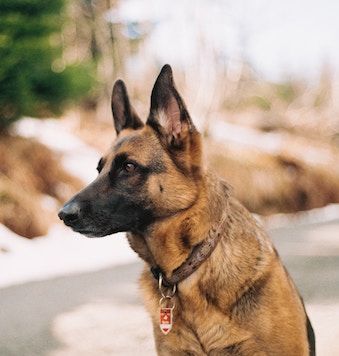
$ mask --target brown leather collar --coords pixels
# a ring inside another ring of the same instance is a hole
[[[224,223],[227,215],[225,211],[224,211],[218,224],[216,227],[214,226],[210,229],[206,238],[202,242],[195,246],[190,256],[177,268],[173,271],[171,277],[166,278],[164,274],[161,270],[159,266],[154,266],[150,269],[153,275],[159,282],[160,276],[162,277],[162,284],[164,287],[171,288],[190,276],[193,272],[197,270],[207,259],[215,249],[222,236]]]

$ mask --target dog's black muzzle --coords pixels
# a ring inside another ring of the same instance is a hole
[[[135,193],[127,193],[121,188],[119,192],[108,185],[110,180],[105,181],[105,176],[99,177],[88,186],[79,192],[63,205],[58,214],[59,218],[74,231],[89,237],[101,237],[113,234],[119,232],[134,231],[143,229],[153,221],[152,209],[146,208],[145,198],[139,203]]]

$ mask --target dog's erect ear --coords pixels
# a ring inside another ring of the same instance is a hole
[[[111,103],[115,128],[117,135],[124,129],[130,128],[135,130],[144,126],[143,122],[141,120],[131,105],[129,99],[127,92],[126,86],[122,80],[117,80],[114,85],[112,93]]]
[[[195,129],[195,128],[191,120],[183,100],[176,89],[173,79],[172,69],[169,65],[165,65],[162,69],[156,81],[152,91],[151,100],[151,105],[150,114],[147,123],[162,135],[166,136],[169,142],[170,142],[174,145],[180,144],[181,140],[190,132]]]

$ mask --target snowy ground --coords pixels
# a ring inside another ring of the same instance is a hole
[[[1,224],[0,227],[0,271],[0,287],[6,287],[20,283],[48,279],[53,277],[97,270],[116,265],[131,263],[137,260],[137,256],[128,245],[127,241],[124,234],[117,234],[111,237],[107,237],[103,239],[88,239],[71,231],[69,228],[63,227],[60,223],[51,227],[48,235],[43,237],[32,240],[25,239],[14,234]]]

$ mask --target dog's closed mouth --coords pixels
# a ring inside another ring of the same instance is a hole
[[[85,236],[89,238],[100,238],[112,234],[111,232],[106,230],[104,231],[97,231],[93,230],[85,229],[81,227],[71,227],[73,231]]]
[[[76,232],[89,238],[100,238],[108,235],[105,234],[96,234],[92,232],[82,230],[78,231],[74,230]]]

